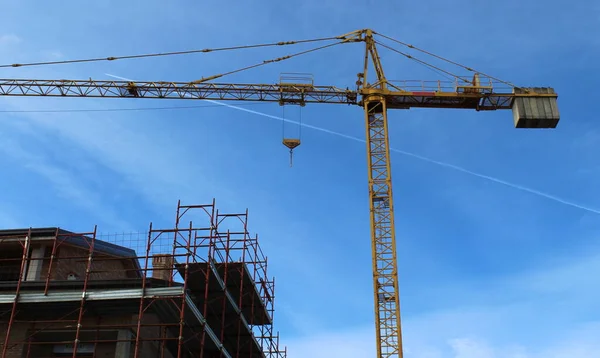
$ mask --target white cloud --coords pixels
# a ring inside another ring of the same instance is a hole
[[[375,356],[375,340],[373,334],[373,329],[360,328],[358,329],[347,329],[336,332],[315,332],[310,336],[303,337],[292,340],[286,340],[288,348],[288,358],[300,358],[304,357],[319,358],[341,357],[348,358],[362,358]]]
[[[600,322],[584,325],[579,328],[572,328],[563,330],[563,336],[561,339],[554,341],[549,340],[545,345],[538,347],[523,345],[502,346],[500,345],[494,346],[483,340],[469,338],[449,339],[448,344],[451,348],[450,353],[442,357],[455,358],[583,358],[596,357],[600,356],[600,340],[596,339],[600,331]]]
[[[469,288],[459,283],[457,289],[450,286],[438,292],[439,306],[444,306],[444,299],[454,295],[481,297],[478,304],[469,304],[464,307],[456,306],[440,311],[417,315],[405,314],[403,325],[405,358],[579,358],[600,357],[600,321],[596,321],[600,316],[591,316],[582,310],[595,308],[600,297],[600,291],[595,284],[595,275],[591,274],[600,270],[600,254],[586,257],[574,258],[543,270],[539,268],[510,277],[489,281],[487,287]],[[340,327],[340,331],[334,332],[317,331],[306,336],[284,340],[287,345],[290,358],[302,357],[309,355],[315,358],[337,356],[348,358],[374,356],[374,327],[367,325],[356,327]],[[491,302],[492,298],[501,296],[513,298],[507,302]],[[411,308],[404,306],[405,312]]]
[[[16,44],[21,42],[21,38],[13,34],[3,34],[5,35],[0,35],[0,45],[3,45]]]
[[[587,358],[600,356],[600,340],[596,339],[600,331],[600,323],[582,328],[562,328],[564,338],[556,340],[548,339],[541,345],[531,344],[491,344],[495,337],[485,338],[475,338],[471,335],[458,338],[450,331],[444,332],[440,341],[430,345],[419,343],[419,341],[428,341],[430,333],[438,336],[437,317],[417,318],[407,325],[405,329],[410,327],[412,323],[429,327],[429,331],[421,332],[422,336],[412,340],[405,339],[404,358]],[[354,329],[347,329],[336,332],[316,332],[312,335],[284,341],[287,345],[289,358],[297,358],[309,356],[313,358],[327,358],[331,357],[358,358],[371,357],[375,356],[375,348],[374,327],[363,327]],[[464,324],[475,326],[479,323],[468,320]],[[454,316],[460,319],[460,314],[458,312],[447,316]],[[447,322],[450,327],[452,322]],[[518,332],[518,327],[513,328]]]
[[[462,338],[458,339],[452,339],[448,342],[452,349],[453,355],[457,358],[494,358],[494,354],[492,349],[487,345],[481,342],[466,338]]]
[[[62,52],[58,50],[45,50],[47,51],[42,51],[42,55],[44,59],[45,58],[49,60],[58,60],[64,58],[64,56]]]
[[[447,358],[585,358],[600,356],[600,346],[594,337],[587,337],[583,339],[574,339],[565,338],[554,341],[548,340],[541,346],[523,344],[519,345],[493,345],[489,343],[484,339],[475,339],[467,337],[461,338],[449,339],[445,344],[450,348],[440,357]],[[595,335],[600,332],[596,328]],[[563,332],[568,335],[568,329]]]

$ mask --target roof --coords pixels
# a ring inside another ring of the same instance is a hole
[[[56,234],[61,237],[61,241],[70,245],[87,249],[89,246],[88,241],[91,237],[75,233],[55,227],[47,227],[45,228],[17,229],[0,230],[0,239],[13,236],[22,236],[26,235],[31,231],[31,235],[33,239],[43,237],[56,238]],[[132,249],[110,243],[99,239],[94,239],[94,251],[113,256],[128,258],[132,258],[136,257],[136,252]]]

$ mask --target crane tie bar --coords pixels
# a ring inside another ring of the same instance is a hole
[[[340,39],[337,37],[325,37],[323,38],[309,39],[293,41],[283,41],[251,45],[215,48],[209,48],[183,51],[179,51],[159,53],[155,53],[120,56],[114,56],[95,58],[81,59],[57,61],[36,62],[26,63],[17,63],[0,65],[1,68],[33,66],[52,65],[65,64],[80,63],[118,60],[123,59],[129,59],[157,57],[192,54],[235,50],[255,48],[268,47],[284,46],[304,43],[319,42]]]

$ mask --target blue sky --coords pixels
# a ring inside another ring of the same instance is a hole
[[[587,357],[600,355],[597,274],[600,270],[599,220],[598,153],[600,132],[593,103],[598,81],[600,7],[595,1],[495,2],[470,1],[386,2],[365,1],[352,5],[340,0],[307,1],[289,6],[282,2],[229,2],[228,6],[187,1],[168,3],[151,0],[122,2],[3,3],[7,15],[0,33],[0,63],[112,56],[291,40],[336,35],[367,27],[523,86],[552,86],[558,91],[562,121],[555,131],[514,130],[510,111],[483,113],[448,110],[409,110],[390,113],[391,144],[394,148],[555,196],[557,200],[397,152],[392,156],[406,357],[457,358],[490,358]],[[86,232],[98,223],[100,232],[146,230],[149,221],[170,226],[178,198],[189,204],[209,202],[214,196],[222,210],[238,211],[249,207],[251,232],[258,232],[277,282],[277,326],[291,358],[343,356],[358,357],[374,356],[374,341],[365,144],[308,128],[302,131],[302,144],[295,152],[293,169],[288,167],[288,152],[281,144],[282,122],[251,113],[224,107],[143,111],[52,113],[18,113],[23,110],[132,108],[201,105],[209,103],[187,101],[1,98],[0,117],[0,224],[2,228],[53,225]],[[110,79],[106,73],[138,80],[186,81],[228,71],[309,47],[275,49],[59,66],[0,69],[0,78],[79,79]],[[276,83],[281,72],[311,72],[317,84],[353,87],[363,56],[359,44],[336,48],[223,78],[219,82]],[[309,105],[302,110],[303,123],[364,139],[363,116],[359,107]],[[441,77],[382,48],[382,57],[388,78],[436,80]],[[277,104],[259,104],[242,107],[278,117],[283,113]],[[285,118],[298,120],[298,111],[289,109]],[[298,129],[286,124],[285,131],[292,136]]]

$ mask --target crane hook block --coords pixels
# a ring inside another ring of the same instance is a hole
[[[284,138],[283,141],[284,146],[285,146],[291,150],[292,150],[299,146],[301,143],[300,139]]]
[[[290,151],[290,167],[292,166],[293,162],[293,149],[294,149],[300,145],[301,143],[300,139],[290,138],[284,138],[282,142],[284,146],[286,146]]]

